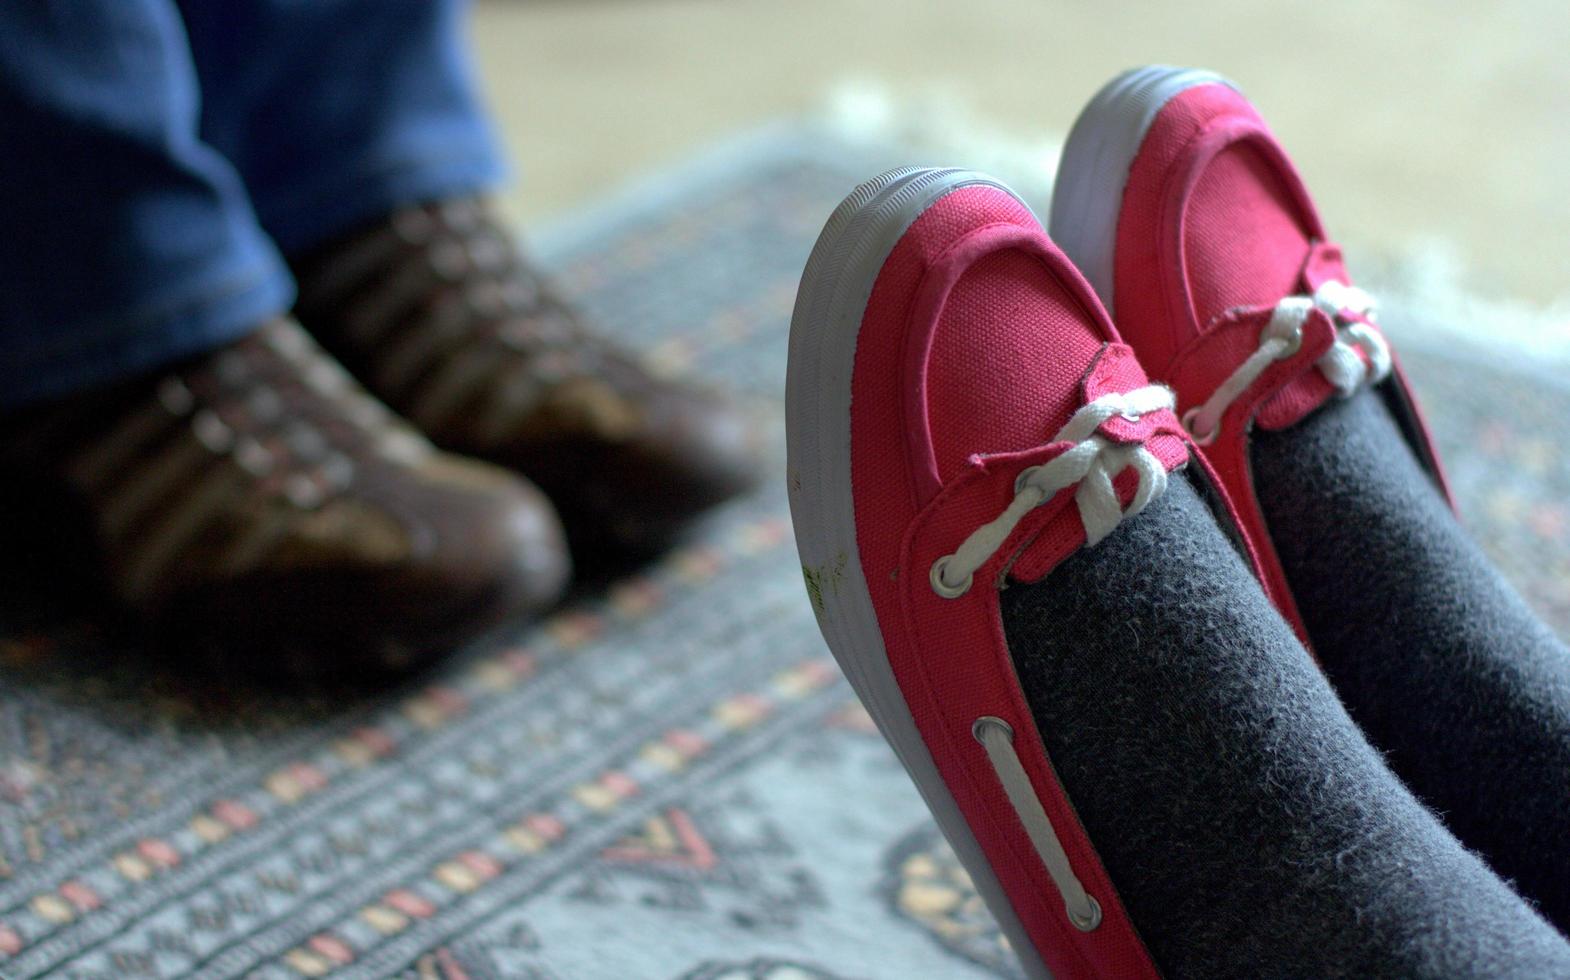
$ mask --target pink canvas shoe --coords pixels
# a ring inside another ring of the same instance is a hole
[[[804,273],[792,324],[787,395],[790,502],[807,586],[824,635],[847,676],[910,773],[1032,977],[1155,977],[1155,968],[1052,768],[1017,680],[1000,619],[999,590],[1005,581],[1036,582],[1074,551],[1092,546],[1165,490],[1168,472],[1190,458],[1169,389],[1150,384],[1087,285],[1014,194],[986,177],[963,171],[911,169],[892,172],[859,187],[829,219]]]
[[[1055,187],[1050,226],[1055,239],[1093,285],[1147,371],[1173,388],[1182,420],[1221,479],[1263,568],[1265,590],[1306,643],[1307,638],[1253,490],[1248,441],[1253,426],[1276,431],[1297,422],[1329,400],[1375,385],[1429,474],[1448,498],[1443,472],[1415,400],[1376,321],[1373,298],[1353,285],[1296,170],[1254,108],[1229,81],[1209,72],[1153,65],[1125,73],[1106,85],[1080,115],[1065,146]]]

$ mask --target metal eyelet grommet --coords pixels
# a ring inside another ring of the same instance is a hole
[[[1032,466],[1021,470],[1014,481],[1013,490],[1015,494],[1019,494],[1023,489],[1026,483],[1029,479],[1040,467]]]
[[[1286,331],[1275,330],[1269,329],[1275,325],[1274,320],[1263,333],[1262,340],[1274,339],[1284,341],[1287,345],[1282,351],[1275,355],[1275,360],[1284,360],[1296,354],[1302,347],[1304,336],[1301,321],[1292,323]],[[1332,325],[1336,321],[1332,318]]]
[[[1194,422],[1202,406],[1194,406],[1182,414],[1180,421],[1183,427],[1189,434],[1195,444],[1202,447],[1212,444],[1220,431],[1219,423],[1207,433],[1202,435],[1194,430]]]
[[[1303,331],[1301,325],[1297,325],[1286,339],[1288,344],[1287,348],[1278,356],[1278,359],[1285,359],[1294,355],[1301,349],[1303,342]]]
[[[988,715],[979,717],[974,722],[972,728],[972,735],[976,740],[984,745],[986,744],[986,734],[988,730],[996,730],[1001,732],[1008,741],[1012,741],[1014,733],[1012,727],[1004,720],[995,716]]]
[[[1066,908],[1066,914],[1072,924],[1082,932],[1089,932],[1095,930],[1102,921],[1102,909],[1094,897],[1087,894],[1085,898],[1088,907],[1084,909]]]
[[[963,581],[957,585],[950,585],[944,580],[943,572],[954,555],[945,555],[933,563],[929,575],[930,584],[934,592],[941,597],[950,599],[962,596],[970,589],[973,581],[973,575],[967,575]]]

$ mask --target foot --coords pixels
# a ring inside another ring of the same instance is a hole
[[[1382,764],[1258,586],[1248,556],[1215,524],[1211,473],[1193,453],[1166,389],[1149,383],[1090,290],[1015,197],[988,179],[961,171],[897,171],[859,188],[831,219],[809,261],[792,326],[787,413],[791,505],[809,593],[830,648],[919,787],[1032,977],[1276,976],[1533,977],[1570,971],[1570,945],[1451,837]]]
[[[291,321],[280,319],[231,345],[157,374],[27,411],[0,424],[0,466],[10,487],[25,486],[52,508],[60,537],[73,531],[92,548],[90,564],[116,600],[180,650],[261,674],[356,677],[406,668],[462,643],[508,616],[538,609],[558,599],[569,574],[564,542],[553,509],[540,493],[507,472],[440,453],[369,397]]]
[[[1293,616],[1348,709],[1403,780],[1562,930],[1570,929],[1570,820],[1570,652],[1535,616],[1459,525],[1448,503],[1438,459],[1366,294],[1353,288],[1304,185],[1254,107],[1230,84],[1209,73],[1148,67],[1113,80],[1083,113],[1065,152],[1053,229],[1070,252],[1100,271],[1123,333],[1155,376],[1170,380],[1233,499],[1284,612]],[[1296,352],[1271,333],[1284,324],[1292,328]],[[1264,368],[1249,381],[1249,363]]]
[[[528,476],[555,501],[579,554],[606,549],[646,553],[662,549],[696,516],[753,485],[759,467],[756,435],[737,407],[713,393],[652,377],[635,359],[591,332],[522,255],[485,201],[473,199],[409,208],[299,259],[294,265],[300,285],[299,315],[308,328],[376,394],[445,449],[501,464]]]
[[[1095,287],[1150,376],[1173,386],[1184,421],[1221,477],[1241,527],[1260,559],[1266,590],[1306,642],[1308,635],[1259,506],[1249,459],[1251,432],[1286,430],[1332,399],[1372,388],[1387,402],[1434,485],[1447,494],[1438,458],[1412,395],[1377,324],[1372,297],[1354,286],[1299,175],[1261,117],[1231,83],[1210,72],[1151,65],[1119,75],[1098,93],[1076,121],[1062,155],[1052,210],[1052,234]]]

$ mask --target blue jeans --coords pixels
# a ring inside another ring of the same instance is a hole
[[[462,34],[462,0],[8,0],[0,5],[0,408],[13,407],[131,375],[231,341],[292,304],[294,286],[282,255],[309,248],[399,205],[483,189],[504,176],[498,149],[479,102]]]

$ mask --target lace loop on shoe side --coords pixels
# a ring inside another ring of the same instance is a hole
[[[1006,721],[993,715],[977,718],[972,727],[972,734],[985,750],[996,775],[1044,867],[1063,898],[1067,917],[1078,930],[1089,932],[1098,927],[1102,919],[1102,909],[1075,875],[1065,850],[1031,783],[1013,746],[1013,729]]]
[[[1301,348],[1303,324],[1315,308],[1327,314],[1337,329],[1333,345],[1315,362],[1318,369],[1342,397],[1349,397],[1366,384],[1376,384],[1387,378],[1393,366],[1388,342],[1365,321],[1373,321],[1376,307],[1373,297],[1361,288],[1327,280],[1310,296],[1290,296],[1277,303],[1257,348],[1203,403],[1184,412],[1181,422],[1199,446],[1210,445],[1220,432],[1221,420],[1229,406],[1243,394],[1272,363],[1292,356]]]
[[[1014,498],[998,517],[973,531],[952,554],[941,557],[933,565],[929,575],[934,592],[945,598],[957,598],[969,590],[975,572],[991,557],[1030,511],[1051,499],[1061,490],[1077,484],[1075,499],[1085,528],[1087,545],[1094,546],[1126,518],[1137,514],[1166,489],[1167,468],[1144,445],[1115,443],[1096,433],[1101,424],[1117,415],[1134,421],[1152,412],[1172,409],[1176,401],[1171,390],[1159,385],[1149,385],[1126,393],[1108,392],[1078,409],[1053,438],[1053,443],[1070,442],[1075,445],[1048,462],[1022,471],[1016,480]],[[1127,508],[1123,507],[1112,481],[1119,473],[1132,467],[1138,476],[1136,493]]]

